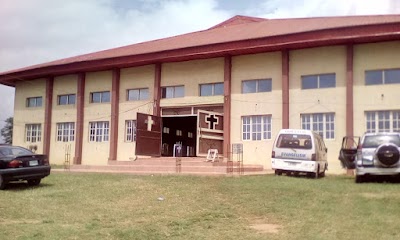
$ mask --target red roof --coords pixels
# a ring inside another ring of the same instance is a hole
[[[357,31],[346,31],[346,29],[353,29],[362,27],[381,26],[386,25],[391,26],[390,31],[376,33],[372,32],[371,36],[383,36],[389,34],[395,34],[398,41],[399,31],[396,26],[400,25],[400,15],[373,15],[371,16],[318,17],[314,18],[274,19],[268,19],[240,16],[236,16],[226,21],[206,30],[131,45],[87,54],[45,63],[11,71],[0,73],[0,82],[9,85],[14,85],[10,82],[6,83],[6,79],[10,80],[20,74],[20,78],[39,77],[38,71],[46,68],[71,64],[87,63],[102,60],[118,59],[123,57],[146,56],[150,54],[158,54],[158,59],[153,58],[154,62],[159,62],[166,58],[171,55],[177,57],[182,51],[191,49],[191,53],[194,59],[201,54],[210,54],[210,46],[217,46],[225,44],[224,52],[235,51],[239,51],[232,45],[227,45],[240,42],[246,47],[255,47],[255,41],[262,40],[264,45],[270,43],[280,43],[275,41],[269,41],[281,37],[285,41],[290,37],[299,36],[306,33],[316,33],[331,30],[335,30],[334,37],[341,37],[341,30],[345,33],[343,38],[358,38]],[[313,35],[310,35],[309,39],[301,38],[296,41],[315,41],[319,39],[311,39]],[[152,59],[149,55],[143,63],[150,64]],[[117,62],[120,66],[124,65],[121,61],[117,61],[114,67],[118,67]],[[113,61],[109,61],[106,66],[113,67]],[[129,64],[134,65],[135,59],[130,59]],[[29,74],[31,70],[36,70],[37,74]],[[84,70],[81,65],[80,71]],[[52,70],[48,69],[47,74]],[[165,58],[161,57],[164,53]]]

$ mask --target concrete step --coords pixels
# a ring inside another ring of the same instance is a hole
[[[214,175],[225,175],[233,173],[240,173],[244,174],[249,173],[261,173],[265,171],[262,165],[240,165],[240,163],[235,161],[228,164],[225,162],[212,162],[208,161],[204,158],[192,158],[181,158],[180,166],[176,159],[177,158],[152,158],[138,159],[134,161],[109,161],[107,165],[74,165],[70,166],[70,171],[83,172],[106,172],[148,174],[174,174],[178,173],[183,174]]]

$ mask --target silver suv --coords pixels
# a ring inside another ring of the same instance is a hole
[[[355,169],[356,177],[356,183],[360,183],[365,181],[367,177],[375,175],[385,175],[387,176],[400,174],[400,133],[390,132],[392,133],[366,133],[361,139],[357,149]]]

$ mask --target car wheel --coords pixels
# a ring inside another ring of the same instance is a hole
[[[388,167],[393,165],[397,163],[399,160],[400,154],[398,149],[396,145],[392,144],[384,144],[380,146],[379,146],[376,151],[376,155],[379,161],[384,165]]]
[[[0,190],[4,190],[6,187],[6,183],[7,185],[6,180],[5,182],[3,178],[0,174]]]
[[[40,184],[41,180],[42,179],[32,179],[27,181],[29,186],[36,186]]]
[[[364,181],[364,176],[358,175],[356,175],[355,180],[356,183],[363,183]]]
[[[279,170],[275,170],[275,175],[281,176],[282,174],[283,173]]]

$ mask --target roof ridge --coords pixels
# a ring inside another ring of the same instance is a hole
[[[235,15],[235,16],[231,18],[212,27],[206,30],[209,30],[219,28],[223,28],[229,26],[237,25],[241,24],[245,24],[257,22],[267,21],[269,19],[263,18],[253,17],[241,15]]]

